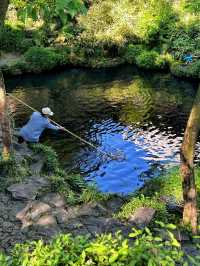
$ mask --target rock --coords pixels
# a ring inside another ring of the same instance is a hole
[[[40,176],[33,176],[29,178],[29,182],[31,183],[36,187],[43,189],[49,187],[50,187],[50,183],[48,179]]]
[[[78,213],[78,215],[79,217],[84,216],[96,216],[94,217],[103,216],[107,216],[109,214],[108,210],[101,205],[102,204],[96,203],[90,203],[83,205],[79,208]]]
[[[44,165],[44,160],[42,159],[38,160],[37,162],[33,163],[30,165],[30,169],[33,174],[40,174],[42,171],[42,169]]]
[[[129,221],[130,222],[135,224],[133,225],[135,225],[140,228],[144,228],[144,227],[149,225],[150,221],[151,222],[155,215],[155,209],[146,207],[142,207],[137,209],[136,210],[133,215],[130,216]]]
[[[122,199],[119,197],[115,197],[111,199],[107,201],[106,200],[105,207],[111,211],[111,212],[115,212],[119,211],[121,207],[124,203],[123,199]]]
[[[55,208],[57,209],[53,210],[53,213],[57,220],[58,224],[68,223],[71,218],[72,220],[73,216],[70,216],[69,213],[70,212],[68,212],[63,208]]]
[[[57,224],[56,219],[51,215],[46,214],[46,215],[43,216],[38,219],[36,223],[37,225],[48,226],[54,225]]]
[[[41,200],[44,202],[48,203],[50,206],[55,207],[61,208],[62,207],[65,205],[65,201],[64,197],[57,193],[49,193],[45,195]]]
[[[49,213],[51,209],[51,208],[48,204],[41,202],[30,202],[32,203],[28,203],[26,207],[17,214],[16,217],[17,219],[21,220],[22,224],[22,228],[29,226],[33,224],[37,224],[37,223],[41,217]]]
[[[12,193],[12,197],[18,200],[34,200],[41,189],[47,188],[50,184],[48,180],[44,178],[39,176],[40,177],[35,176],[37,177],[31,177],[26,181],[25,182],[27,183],[15,184],[14,184],[7,188],[8,191]]]
[[[11,193],[12,193],[12,197],[18,200],[34,200],[36,196],[38,191],[38,187],[36,187],[31,183],[27,184],[16,184],[12,185],[6,189]]]

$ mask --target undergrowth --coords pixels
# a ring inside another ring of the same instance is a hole
[[[15,158],[14,154],[11,154],[10,158],[7,161],[3,160],[2,156],[0,156],[0,176],[1,184],[0,191],[6,190],[5,189],[5,188],[14,183],[18,182],[22,182],[26,176],[30,174],[30,171],[29,164],[28,160],[24,158],[23,160],[17,161],[16,156]]]
[[[133,195],[129,197],[128,201],[122,206],[120,211],[114,216],[121,219],[128,219],[134,212],[137,208],[144,207],[148,207],[152,208],[156,210],[156,214],[153,223],[157,219],[164,222],[168,222],[179,223],[180,221],[180,215],[177,211],[173,213],[168,211],[166,207],[166,203],[163,201],[163,197],[166,197],[174,203],[174,201],[177,205],[182,204],[183,200],[182,184],[181,179],[180,173],[178,168],[173,168],[163,175],[159,177],[151,179],[145,183],[144,187],[136,191]],[[198,205],[200,208],[200,168],[195,169],[195,176],[197,191],[197,199]]]
[[[90,265],[109,266],[139,266],[143,265],[156,266],[169,266],[182,265],[186,266],[191,265],[196,265],[200,262],[199,257],[194,255],[192,258],[181,249],[181,246],[174,236],[173,232],[176,228],[176,226],[169,224],[165,225],[161,223],[156,226],[165,232],[159,235],[147,228],[141,230],[133,229],[132,233],[128,236],[135,241],[130,241],[122,236],[120,232],[117,232],[114,236],[110,234],[99,235],[92,241],[86,236],[82,236],[72,237],[71,234],[58,236],[47,244],[41,240],[22,244],[17,244],[14,248],[9,256],[8,256],[0,252],[0,266],[6,266],[10,265],[15,266],[42,266],[46,265],[53,266],[65,265],[82,266]],[[189,264],[192,260],[196,264]]]
[[[65,197],[67,203],[71,205],[105,200],[110,199],[111,195],[99,192],[95,185],[89,185],[84,181],[83,177],[78,174],[71,173],[67,173],[62,169],[60,168],[56,152],[52,148],[42,144],[31,144],[31,149],[37,154],[41,154],[44,159],[44,166],[42,170],[45,175],[46,175],[50,181],[51,185],[51,192],[57,192],[61,194]]]

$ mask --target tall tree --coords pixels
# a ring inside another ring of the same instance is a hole
[[[185,131],[180,155],[181,159],[181,170],[182,180],[183,194],[184,204],[183,219],[183,223],[192,227],[193,233],[196,233],[197,229],[197,195],[195,182],[194,169],[194,160],[195,146],[200,128],[200,84],[193,104],[187,124]]]
[[[8,113],[7,102],[5,88],[2,72],[0,70],[0,122],[2,134],[2,141],[3,147],[2,156],[4,160],[8,160],[10,156],[11,144],[11,134],[10,123]]]
[[[5,18],[9,3],[9,0],[0,0],[0,24],[1,26],[4,22]]]

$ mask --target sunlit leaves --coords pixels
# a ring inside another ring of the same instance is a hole
[[[13,4],[18,8],[18,13],[19,17],[22,21],[26,21],[29,17],[30,18],[34,21],[38,20],[42,20],[47,23],[51,23],[52,20],[56,17],[60,19],[63,25],[64,25],[69,21],[74,18],[77,14],[86,12],[86,8],[83,1],[81,0],[47,0],[49,1],[41,0],[32,0],[34,1],[25,0],[19,1],[21,0],[13,0]]]
[[[200,13],[200,0],[186,0],[186,2],[185,6],[188,11],[189,9],[189,11],[197,14]]]
[[[149,1],[141,0],[124,0],[120,1],[110,0],[96,1],[90,8],[86,16],[81,16],[79,20],[81,25],[85,28],[84,36],[93,36],[97,41],[111,43],[115,43],[119,45],[122,45],[128,41],[131,41],[139,39],[142,40],[147,40],[154,38],[159,35],[161,26],[164,26],[165,29],[173,23],[173,12],[172,5],[166,0],[159,1],[153,0]]]

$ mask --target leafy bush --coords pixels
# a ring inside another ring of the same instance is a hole
[[[52,148],[42,144],[38,143],[39,144],[31,144],[29,145],[32,150],[33,150],[35,154],[41,154],[44,159],[44,166],[42,170],[47,173],[56,173],[59,168],[58,158],[56,153]]]
[[[171,65],[170,69],[172,73],[173,74],[178,77],[182,77],[195,78],[200,78],[200,60],[198,60],[186,65],[178,62],[175,62],[175,63]]]
[[[137,56],[142,53],[142,52],[144,49],[145,48],[141,45],[138,45],[130,44],[124,49],[123,53],[124,51],[124,55],[123,55],[127,62],[130,63],[136,63],[136,56]]]
[[[0,28],[0,50],[2,50],[8,52],[18,52],[22,53],[27,51],[30,47],[34,46],[34,41],[31,39],[26,38],[24,29],[21,27],[17,27],[19,26],[14,27],[8,24]]]
[[[30,172],[29,164],[28,160],[24,158],[19,164],[15,158],[13,154],[7,161],[4,161],[0,155],[0,178],[1,184],[0,191],[2,191],[8,186],[16,182],[21,182]]]
[[[25,59],[29,64],[30,62],[30,68],[31,68],[36,72],[37,72],[54,69],[53,68],[58,65],[59,65],[59,63],[62,58],[62,57],[60,54],[56,53],[56,50],[52,48],[35,47],[31,47],[25,54]]]
[[[152,40],[156,41],[167,34],[169,28],[174,22],[174,13],[172,8],[168,1],[164,0],[156,1],[158,0],[146,1],[142,0],[133,2],[132,0],[114,1],[116,0],[104,0],[102,1],[94,1],[88,11],[87,15],[83,16],[80,16],[79,21],[84,30],[82,34],[83,38],[87,38],[96,43],[106,43],[110,45],[116,44],[120,46],[124,45],[125,43],[142,41],[146,43]]]
[[[187,26],[185,25],[180,25],[174,29],[171,35],[170,41],[170,45],[169,50],[173,55],[175,59],[182,60],[184,55],[188,53],[190,53],[194,55],[200,55],[199,53],[200,49],[200,29],[199,22],[197,21]]]
[[[144,51],[137,55],[135,59],[137,65],[142,68],[149,69],[162,69],[166,67],[166,61],[164,57],[160,56],[157,52],[153,51]]]
[[[133,231],[128,237],[135,239],[129,243],[128,239],[124,239],[119,232],[113,236],[110,234],[97,236],[97,238],[91,241],[85,236],[72,237],[71,235],[61,235],[57,237],[48,244],[44,244],[41,240],[25,244],[20,244],[16,245],[11,254],[11,256],[0,255],[0,261],[2,266],[6,266],[10,265],[15,266],[42,266],[46,265],[53,266],[65,265],[84,266],[88,265],[111,266],[134,266],[147,265],[158,266],[160,265],[165,266],[172,265],[170,266],[181,265],[188,265],[185,254],[181,249],[179,243],[175,238],[171,230],[175,229],[175,226],[170,224],[165,226],[161,224],[166,233],[165,234],[165,240],[162,236],[158,236],[153,233],[147,228],[140,230],[133,229]],[[195,255],[193,259],[195,262]]]

